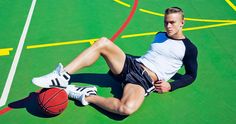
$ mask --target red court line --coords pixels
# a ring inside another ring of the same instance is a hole
[[[126,20],[119,29],[113,36],[110,40],[114,42],[116,39],[123,31],[127,26],[132,18],[136,10],[138,4],[138,0],[135,0],[134,3],[133,7],[129,15]],[[0,111],[0,115],[2,115],[10,111],[11,110],[13,109],[9,107],[7,107],[1,110]]]
[[[133,7],[129,15],[126,20],[122,25],[120,28],[113,36],[110,40],[114,42],[116,39],[121,33],[121,31],[122,33],[124,29],[125,29],[132,18],[136,10],[138,4],[138,0],[135,0],[134,3]]]
[[[14,109],[15,108],[12,108],[8,106],[0,110],[0,116],[3,115],[8,112]],[[42,89],[38,89],[40,90],[35,91],[35,93],[39,93]]]
[[[7,107],[1,110],[0,111],[0,115],[2,115],[6,113],[11,110],[13,109],[9,107]]]

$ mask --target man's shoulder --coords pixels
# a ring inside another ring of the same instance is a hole
[[[162,43],[168,39],[168,38],[165,32],[157,32],[154,39],[153,43]]]
[[[184,44],[186,48],[185,55],[185,57],[183,58],[190,57],[190,58],[193,57],[197,57],[198,51],[196,45],[192,42],[191,41],[191,40],[186,37],[183,41]]]
[[[183,42],[186,47],[186,48],[195,49],[197,50],[197,48],[195,44],[189,39],[186,37],[187,38],[183,39]]]

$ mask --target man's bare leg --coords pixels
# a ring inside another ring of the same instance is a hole
[[[125,54],[121,49],[108,39],[106,38],[101,38],[92,45],[92,46],[85,50],[79,55],[70,63],[64,68],[68,73],[72,74],[78,70],[84,67],[90,66],[91,65],[101,56],[103,56],[111,70],[114,74],[118,74],[122,71],[125,60]]]
[[[129,115],[136,111],[140,107],[144,100],[145,96],[145,92],[143,88],[141,86],[129,83],[124,88],[123,95],[121,99],[122,100],[115,98],[106,98],[99,96],[90,96],[86,97],[86,101],[90,103],[92,103],[108,111],[122,115]]]

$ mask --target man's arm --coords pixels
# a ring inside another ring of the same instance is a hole
[[[186,46],[186,54],[183,60],[183,64],[185,68],[185,73],[184,75],[176,74],[172,79],[176,80],[170,83],[171,87],[171,90],[169,91],[173,91],[179,88],[184,87],[191,84],[196,78],[197,76],[197,67],[198,69],[197,56],[198,53],[197,48],[191,43],[189,42],[185,44]]]

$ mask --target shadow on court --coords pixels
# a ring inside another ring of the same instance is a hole
[[[121,98],[122,94],[122,88],[119,82],[114,79],[113,77],[108,74],[91,74],[85,73],[87,74],[75,74],[71,76],[71,82],[76,82],[89,84],[94,85],[96,85],[100,87],[108,87],[112,89],[111,92],[116,98]],[[43,118],[47,118],[56,117],[54,116],[50,116],[43,113],[38,103],[38,100],[37,100],[39,93],[37,92],[31,92],[28,96],[20,100],[10,103],[8,106],[13,109],[25,109],[32,115]],[[93,107],[100,112],[110,118],[116,120],[122,120],[126,118],[128,116],[124,116],[112,113],[104,110],[100,108],[95,105],[91,104],[92,108]],[[75,100],[75,104],[78,106],[82,106],[80,102],[76,101]]]
[[[10,103],[8,106],[13,109],[20,109],[25,108],[27,111],[28,112],[33,115],[39,117],[43,118],[47,118],[56,117],[54,116],[50,116],[43,113],[38,103],[38,99],[37,101],[38,95],[40,93],[34,92],[32,92],[29,94],[30,95],[20,100]]]
[[[119,98],[119,100],[122,96],[123,89],[122,88],[120,83],[116,80],[109,74],[99,74],[89,73],[86,73],[82,74],[75,74],[71,76],[71,82],[78,82],[87,84],[96,85],[100,87],[107,87],[111,88],[111,92],[115,98]],[[93,104],[90,105],[93,107],[103,114],[112,119],[117,120],[122,120],[129,116],[126,116],[120,115],[109,112]],[[76,105],[81,106],[82,106],[81,103],[75,102]]]
[[[82,74],[75,74],[71,76],[71,83],[77,82],[82,83],[94,85],[96,85],[100,87],[107,87],[111,88],[111,93],[112,93],[114,97],[119,98],[123,97],[122,96],[122,91],[123,91],[120,83],[116,80],[109,74],[99,74],[89,73],[86,73]]]

